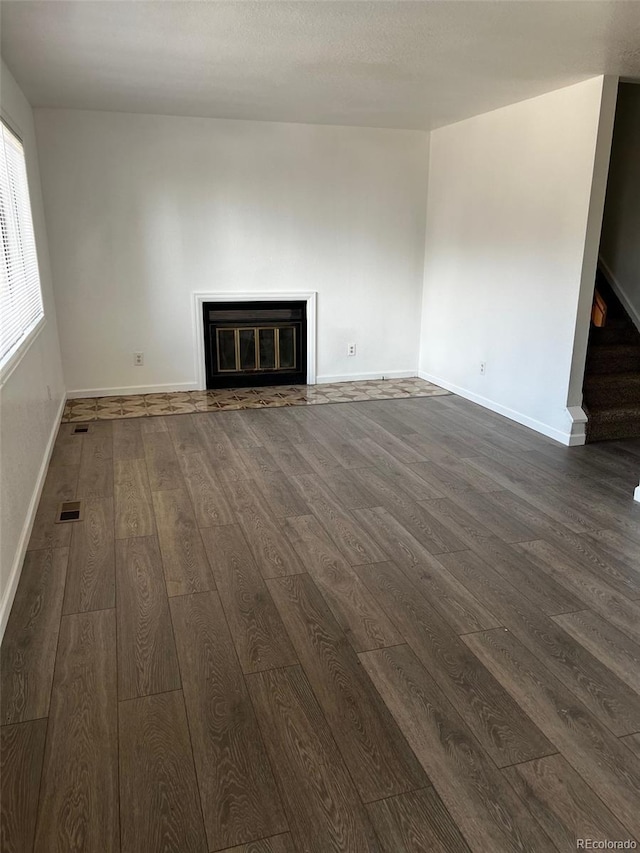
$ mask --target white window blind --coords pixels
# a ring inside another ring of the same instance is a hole
[[[23,146],[21,142],[5,124],[0,122],[2,141],[0,148],[0,230],[1,234],[0,283],[0,367],[6,363],[38,323],[43,316],[43,306]]]

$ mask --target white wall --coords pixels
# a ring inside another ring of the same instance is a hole
[[[318,291],[318,380],[352,376],[416,375],[423,265],[428,135],[420,132],[60,110],[36,110],[36,124],[65,374],[69,391],[113,393],[127,389],[195,387],[192,293],[196,291]],[[132,352],[145,352],[145,367],[132,367]],[[345,356],[349,342],[357,343],[357,357]]]
[[[0,81],[0,101],[2,114],[20,134],[24,144],[46,322],[26,353],[0,388],[0,637],[3,632],[14,595],[49,456],[51,441],[55,436],[64,399],[64,388],[52,287],[33,122],[32,110],[3,62]]]
[[[591,253],[591,269],[582,269],[589,247],[588,230],[601,216],[604,185],[599,186],[600,210],[591,197],[597,140],[606,146],[606,132],[599,131],[604,79],[599,77],[434,131],[431,135],[420,367],[420,374],[565,443],[580,443],[582,429],[572,432],[572,420],[568,412],[574,344],[578,343],[583,366],[588,315],[582,318],[586,291],[594,286],[595,252]],[[486,362],[486,374],[480,375],[480,362]]]
[[[640,328],[640,84],[621,84],[619,90],[605,208],[600,249],[607,273],[629,313]]]

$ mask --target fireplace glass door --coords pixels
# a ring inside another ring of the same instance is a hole
[[[229,372],[271,370],[276,371],[296,369],[296,329],[294,325],[283,325],[281,326],[233,327],[216,328],[216,341],[219,372]]]
[[[204,303],[204,313],[207,378],[207,388],[272,384],[300,384],[306,382],[306,303]]]

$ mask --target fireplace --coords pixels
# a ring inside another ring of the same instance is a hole
[[[206,388],[215,388],[286,384],[303,384],[307,382],[307,330],[306,301],[254,301],[202,302],[204,333]]]

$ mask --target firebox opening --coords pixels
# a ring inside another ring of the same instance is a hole
[[[206,376],[207,388],[238,387],[285,384],[305,384],[307,380],[306,302],[242,302],[205,302],[203,306]]]

